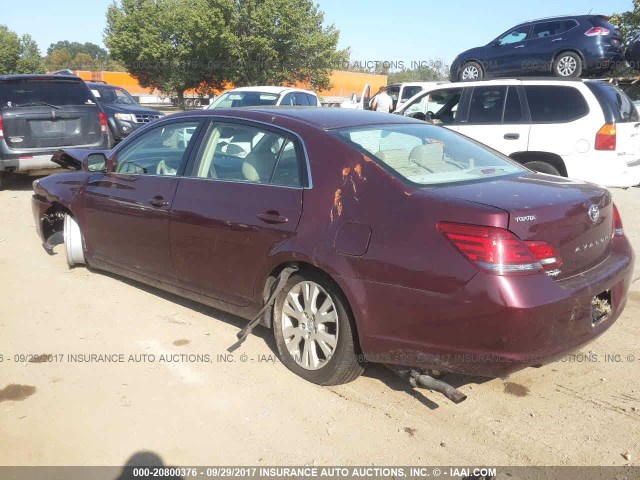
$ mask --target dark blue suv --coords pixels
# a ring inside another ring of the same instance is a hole
[[[608,17],[597,15],[580,15],[548,18],[522,23],[504,33],[486,45],[468,50],[459,55],[452,64],[450,73],[452,81],[463,81],[502,76],[551,74],[558,77],[578,77],[589,74],[597,75],[605,73],[618,63],[624,60],[624,48],[620,32],[608,21]]]

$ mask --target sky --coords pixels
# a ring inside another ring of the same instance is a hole
[[[340,31],[340,48],[351,47],[351,61],[362,62],[387,61],[410,66],[411,62],[424,62],[430,59],[441,59],[448,63],[459,53],[469,48],[485,44],[519,22],[547,16],[582,13],[608,14],[631,10],[632,0],[617,0],[595,1],[589,0],[537,1],[503,0],[478,1],[464,0],[395,0],[319,0],[319,5],[325,16],[326,23],[333,23]],[[31,34],[38,43],[43,54],[51,43],[61,40],[96,43],[102,45],[106,9],[113,0],[0,0],[0,22],[19,34]]]

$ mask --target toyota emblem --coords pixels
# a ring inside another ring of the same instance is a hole
[[[593,205],[588,209],[588,214],[591,219],[594,223],[597,222],[600,216],[600,210],[598,206],[597,205]]]

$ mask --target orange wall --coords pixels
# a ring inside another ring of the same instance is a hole
[[[360,94],[366,84],[370,84],[372,93],[377,91],[380,86],[387,84],[387,76],[341,71],[333,71],[330,76],[332,87],[329,89],[316,92],[321,96],[330,97],[347,97],[354,93]],[[98,72],[82,71],[74,72],[84,80],[91,81],[101,80],[113,85],[116,85],[124,88],[133,95],[154,94],[154,89],[141,87],[138,82],[133,76],[126,72],[116,72],[102,71]]]

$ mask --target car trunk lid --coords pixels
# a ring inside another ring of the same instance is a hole
[[[0,111],[3,121],[4,138],[9,148],[18,150],[41,149],[72,146],[98,145],[102,139],[99,108],[86,84],[79,77],[26,76],[6,77],[0,80]]]
[[[35,149],[97,144],[101,139],[101,129],[98,109],[94,106],[77,105],[64,107],[32,106],[3,108],[2,113],[4,132],[4,136],[8,146],[13,149]]]
[[[441,188],[442,193],[452,197],[500,208],[509,214],[508,228],[523,241],[543,241],[552,246],[562,261],[559,272],[554,272],[554,278],[564,278],[584,272],[601,262],[609,251],[613,230],[613,206],[610,194],[607,190],[594,185],[542,174],[533,174],[525,176],[511,177],[490,181]]]

